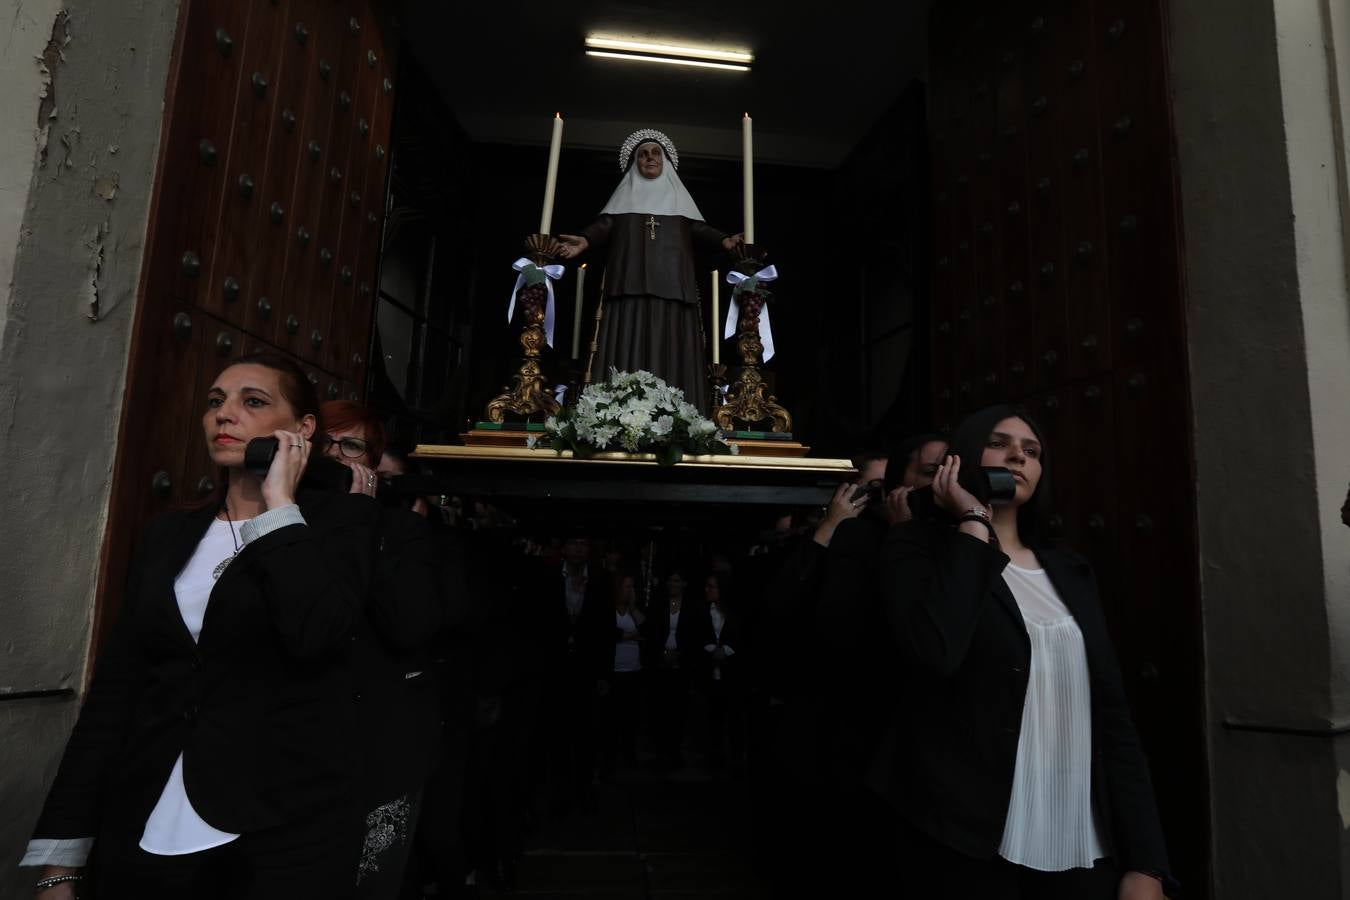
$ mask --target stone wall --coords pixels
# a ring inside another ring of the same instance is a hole
[[[1337,0],[1175,0],[1170,4],[1175,122],[1181,171],[1207,678],[1214,896],[1221,898],[1330,898],[1346,896],[1346,826],[1350,824],[1350,774],[1344,771],[1350,716],[1346,663],[1350,650],[1350,533],[1338,519],[1350,473],[1350,324],[1347,288],[1347,190],[1344,130],[1350,14]]]
[[[94,590],[119,427],[123,386],[160,133],[165,85],[177,19],[177,0],[25,0],[0,13],[0,46],[0,250],[0,492],[0,769],[0,897],[27,897],[32,873],[15,869],[59,758],[84,686],[94,605]]]

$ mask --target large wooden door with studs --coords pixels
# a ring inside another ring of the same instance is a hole
[[[1137,724],[1149,761],[1173,859],[1190,896],[1206,896],[1207,799],[1198,565],[1180,246],[1181,231],[1168,83],[1166,7],[1161,0],[959,0],[934,5],[930,34],[930,107],[934,224],[932,335],[934,403],[939,423],[952,427],[967,413],[995,402],[1023,402],[1047,432],[1052,468],[1053,527],[1093,563]]]
[[[391,20],[374,0],[182,0],[166,95],[165,118],[129,363],[111,503],[99,580],[96,639],[103,637],[115,616],[133,542],[146,521],[158,512],[211,495],[215,477],[197,421],[214,375],[229,358],[266,349],[286,353],[301,363],[323,399],[363,398],[388,177],[397,43]]]

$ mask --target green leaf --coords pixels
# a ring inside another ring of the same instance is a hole
[[[675,444],[668,444],[661,447],[657,453],[657,463],[664,466],[670,466],[679,463],[683,457],[683,451],[681,447]]]
[[[532,263],[528,263],[520,270],[526,285],[537,285],[545,282],[546,278],[545,273]]]

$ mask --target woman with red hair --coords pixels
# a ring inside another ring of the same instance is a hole
[[[362,762],[357,798],[365,836],[356,878],[358,900],[390,900],[397,896],[420,810],[423,786],[439,758],[441,718],[433,643],[445,623],[445,591],[438,590],[438,575],[431,535],[423,517],[407,509],[382,508],[379,553],[364,622],[357,629],[353,649],[359,707]],[[324,436],[317,441],[325,454],[353,470],[351,492],[375,497],[378,485],[376,470],[385,449],[385,429],[374,410],[352,401],[330,401],[321,406]]]
[[[375,496],[378,478],[375,471],[385,448],[385,433],[383,422],[373,410],[354,401],[338,400],[323,403],[320,410],[325,433],[315,441],[323,453],[349,467],[353,473],[351,492]]]

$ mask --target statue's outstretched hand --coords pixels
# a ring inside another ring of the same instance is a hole
[[[559,238],[563,245],[559,255],[565,259],[570,259],[582,253],[588,248],[589,244],[588,240],[582,236],[563,234],[559,234]]]
[[[737,244],[744,243],[744,233],[739,233],[734,235],[726,237],[722,242],[723,247],[728,250],[734,250]]]

